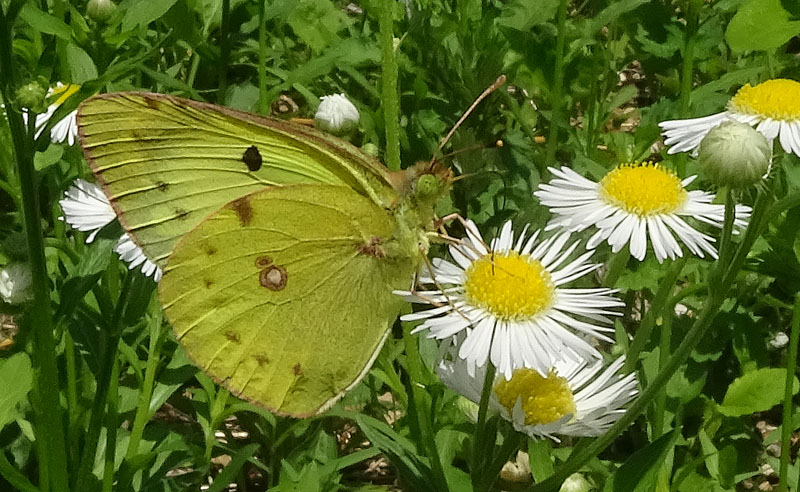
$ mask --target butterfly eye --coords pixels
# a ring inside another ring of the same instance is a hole
[[[416,191],[418,196],[425,197],[429,197],[434,196],[438,193],[440,186],[437,178],[429,173],[424,175],[420,176],[416,184]]]

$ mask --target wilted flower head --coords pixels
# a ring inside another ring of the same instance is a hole
[[[359,120],[359,113],[357,109],[347,98],[344,94],[336,94],[321,97],[321,102],[314,117],[316,126],[324,131],[337,135],[344,135],[352,131],[357,127]]]
[[[29,265],[25,263],[12,263],[0,270],[0,295],[5,303],[14,305],[21,304],[29,300],[33,297],[32,286],[32,277]]]
[[[699,161],[709,179],[714,183],[720,186],[728,186],[734,188],[743,188],[755,184],[761,180],[769,170],[772,156],[772,147],[769,141],[760,133],[748,125],[732,120],[722,123],[711,130],[703,139],[699,147]]]

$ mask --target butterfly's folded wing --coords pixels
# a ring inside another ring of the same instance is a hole
[[[254,192],[223,207],[183,238],[170,257],[159,287],[160,300],[179,341],[196,364],[234,393],[276,412],[300,417],[313,415],[328,408],[363,376],[379,350],[400,306],[391,290],[409,287],[419,259],[395,256],[390,250],[395,220],[366,197],[346,187],[325,185],[295,185]]]
[[[267,186],[303,183],[323,183],[347,186],[378,203],[391,201],[394,196],[385,167],[353,146],[319,131],[280,120],[262,117],[218,106],[160,94],[132,92],[99,95],[85,101],[78,110],[79,137],[86,157],[110,199],[123,225],[150,260],[162,266],[178,239],[193,228],[206,216],[231,200]]]

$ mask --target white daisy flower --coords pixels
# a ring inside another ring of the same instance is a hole
[[[612,296],[614,290],[603,288],[569,289],[564,285],[597,269],[600,265],[587,263],[593,252],[584,252],[572,261],[567,260],[578,247],[579,240],[566,247],[570,234],[566,232],[538,242],[539,231],[526,238],[526,230],[515,241],[510,220],[505,224],[499,236],[487,247],[474,223],[469,220],[466,224],[467,237],[449,249],[456,264],[440,259],[434,259],[432,276],[423,275],[419,280],[420,285],[446,286],[437,290],[398,293],[411,302],[433,304],[434,308],[402,316],[404,321],[425,320],[413,333],[428,329],[430,338],[451,339],[458,334],[464,334],[465,338],[458,351],[458,356],[467,361],[470,373],[490,359],[500,372],[510,377],[514,369],[521,367],[532,368],[546,375],[555,362],[570,358],[599,358],[600,354],[586,339],[612,340],[602,333],[614,331],[605,325],[612,323],[607,316],[618,314],[608,309],[624,306],[622,302]]]
[[[71,96],[80,89],[80,86],[73,84],[65,85],[59,82],[55,87],[48,90],[47,97],[51,99],[55,97],[55,101],[49,105],[45,112],[36,115],[36,128],[35,137],[38,138],[58,108]],[[76,117],[77,113],[77,108],[61,119],[51,128],[50,134],[52,143],[62,143],[66,141],[69,145],[73,145],[77,141],[78,129]],[[27,125],[27,112],[22,112],[23,119]]]
[[[618,374],[624,363],[624,356],[606,367],[603,361],[567,360],[558,361],[544,375],[532,369],[522,368],[516,369],[511,376],[497,375],[490,397],[489,408],[511,422],[515,429],[535,438],[547,437],[559,442],[555,435],[578,436],[597,436],[604,432],[625,413],[623,407],[637,394],[635,373],[624,375]],[[455,358],[438,363],[437,372],[444,384],[474,402],[480,401],[486,366],[478,367],[474,375],[470,375],[465,362]]]
[[[73,185],[65,192],[65,198],[58,202],[64,212],[63,219],[74,229],[90,233],[86,240],[87,243],[91,243],[102,228],[116,219],[116,214],[102,189],[97,185],[78,178]],[[147,276],[152,276],[157,283],[163,274],[161,268],[147,258],[144,253],[133,241],[128,234],[124,232],[113,249],[129,266],[129,270],[141,265],[143,274]]]
[[[6,266],[0,270],[0,296],[4,302],[14,305],[21,304],[30,300],[33,298],[32,283],[32,276],[29,265],[25,263],[13,263]]]
[[[788,79],[770,79],[753,87],[749,84],[743,85],[728,103],[726,111],[705,117],[689,119],[665,121],[659,124],[663,131],[664,143],[672,148],[668,149],[669,154],[696,150],[703,138],[710,130],[724,121],[733,120],[753,126],[771,142],[778,137],[783,148],[787,153],[793,153],[800,156],[800,82]]]
[[[360,115],[356,107],[348,99],[344,94],[334,94],[320,97],[321,101],[318,107],[314,119],[317,127],[327,132],[338,135],[342,135],[348,133],[356,128],[359,122]]]
[[[547,226],[547,230],[559,227],[572,231],[581,231],[594,226],[598,230],[588,241],[587,248],[594,248],[605,240],[610,244],[613,252],[618,252],[628,243],[632,257],[643,260],[647,252],[648,235],[658,262],[667,258],[674,259],[684,254],[673,234],[694,254],[703,258],[705,253],[716,259],[718,254],[712,244],[715,239],[691,227],[682,217],[688,217],[721,228],[724,218],[724,205],[711,203],[715,195],[699,190],[689,191],[685,189],[697,176],[680,180],[671,170],[649,162],[639,164],[623,163],[605,175],[599,183],[585,178],[569,168],[550,169],[555,178],[534,193],[555,217]],[[750,207],[737,205],[734,225],[745,228]]]

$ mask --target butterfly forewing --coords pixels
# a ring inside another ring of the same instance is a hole
[[[313,129],[270,118],[264,118],[222,107],[159,94],[133,92],[101,95],[87,100],[79,107],[78,117],[80,140],[89,163],[103,185],[123,225],[151,260],[162,266],[179,238],[190,231],[208,215],[234,199],[268,186],[302,183],[325,183],[345,186],[381,205],[390,203],[395,197],[385,167],[353,146]]]
[[[158,291],[167,316],[184,348],[197,365],[236,394],[261,404],[272,411],[299,417],[317,414],[330,406],[362,377],[377,353],[401,305],[392,290],[408,288],[421,258],[393,256],[391,243],[396,221],[387,211],[348,187],[325,185],[293,185],[256,192],[233,201],[206,219],[179,242],[169,259]]]

